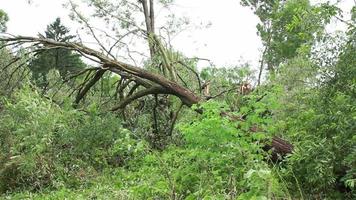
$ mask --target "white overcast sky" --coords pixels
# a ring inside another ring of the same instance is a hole
[[[175,9],[176,15],[184,15],[196,22],[212,22],[212,27],[202,30],[195,30],[183,33],[178,36],[173,43],[175,47],[189,57],[195,56],[209,59],[218,66],[230,66],[236,64],[242,57],[244,61],[251,61],[253,65],[257,65],[259,59],[262,46],[261,42],[256,33],[256,26],[258,19],[249,8],[243,7],[239,4],[239,0],[176,0],[177,8]],[[68,10],[61,6],[67,0],[35,0],[33,4],[29,5],[26,0],[0,0],[0,8],[8,13],[10,20],[7,25],[9,34],[35,36],[39,33],[43,33],[47,25],[55,20],[56,17],[61,17],[64,25],[70,27],[72,31],[76,31],[75,23],[71,22],[68,16]],[[353,4],[354,0],[343,0],[342,5],[345,10],[349,10]]]

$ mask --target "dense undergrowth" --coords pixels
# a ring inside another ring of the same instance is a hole
[[[334,75],[321,80],[317,75],[322,68],[318,68],[315,63],[301,56],[293,59],[281,67],[278,75],[267,84],[258,88],[248,95],[230,94],[225,98],[213,100],[183,110],[173,136],[162,133],[160,138],[148,137],[150,129],[145,129],[146,124],[138,124],[148,115],[141,115],[142,119],[130,124],[124,122],[121,116],[114,112],[107,112],[95,102],[96,95],[83,108],[73,109],[72,99],[63,99],[61,104],[41,94],[30,80],[25,80],[14,89],[14,93],[2,96],[0,105],[0,184],[1,198],[8,199],[216,199],[355,199],[355,159],[356,155],[355,120],[355,68],[350,66],[355,66],[355,44],[349,43],[331,70]],[[270,153],[263,150],[265,145],[271,140],[272,136],[282,136],[294,145],[293,153],[276,162],[270,160]],[[233,116],[244,116],[236,120],[221,114],[227,112]],[[157,148],[155,140],[164,141],[166,145]],[[195,110],[203,110],[200,114]]]
[[[247,132],[248,127],[242,128],[240,132],[235,131],[237,124],[220,116],[222,104],[212,102],[204,105],[205,113],[188,124],[180,124],[180,129],[183,134],[184,144],[179,146],[173,145],[161,152],[150,149],[147,142],[135,137],[135,134],[122,127],[118,118],[111,114],[97,115],[95,109],[90,110],[86,113],[69,108],[60,108],[48,100],[43,99],[35,92],[29,89],[23,89],[18,92],[12,100],[3,101],[4,107],[1,117],[2,150],[1,157],[1,188],[3,192],[30,191],[58,191],[50,194],[24,193],[17,194],[11,198],[55,198],[59,199],[64,195],[81,195],[85,198],[98,195],[109,199],[110,197],[140,199],[158,198],[163,199],[198,199],[203,198],[210,199],[243,198],[283,196],[284,192],[273,169],[269,167],[266,161],[259,142],[266,137],[261,133],[252,135]]]
[[[306,0],[275,1],[243,0],[242,4],[251,8],[260,19],[257,29],[264,46],[258,81],[253,77],[255,73],[248,63],[226,68],[210,66],[201,70],[197,70],[197,58],[190,59],[160,41],[160,35],[150,31],[142,35],[152,53],[141,68],[130,67],[135,71],[120,68],[127,66],[118,58],[113,62],[98,51],[87,51],[71,41],[76,37],[69,35],[69,31],[58,19],[47,27],[46,35],[39,39],[25,39],[1,40],[0,61],[0,199],[84,199],[168,199],[175,200],[212,199],[264,200],[275,199],[356,199],[356,29],[355,25],[356,7],[351,8],[347,31],[328,34],[325,28],[332,18],[342,12],[338,7],[329,3],[313,4]],[[98,9],[95,18],[103,18],[106,23],[113,17],[102,8],[108,8],[112,12],[127,7],[122,17],[137,24],[135,20],[130,18],[145,1],[117,1],[124,4],[113,5],[107,1],[84,1]],[[275,137],[284,139],[293,145],[293,151],[286,154],[276,155],[271,143]],[[98,58],[102,63],[95,67],[85,64],[77,53]],[[7,14],[0,10],[0,31],[6,31]],[[119,24],[131,34],[127,22],[120,18],[113,28]],[[181,27],[169,21],[170,28],[176,31]],[[33,41],[33,46],[20,48],[20,44]],[[172,1],[159,1],[167,9]],[[89,28],[93,32],[84,17],[80,18]]]
[[[180,144],[173,144],[162,151],[152,149],[148,142],[122,126],[119,118],[112,113],[103,114],[98,112],[94,105],[84,112],[65,105],[61,107],[42,97],[32,89],[26,87],[17,92],[12,98],[2,99],[2,108],[0,120],[1,134],[0,183],[3,199],[180,199],[238,199],[351,198],[353,187],[354,141],[342,142],[352,135],[348,120],[342,126],[349,135],[339,139],[335,135],[333,140],[317,139],[315,134],[308,135],[308,130],[325,117],[312,110],[290,117],[294,120],[277,121],[270,116],[260,117],[268,108],[276,111],[282,109],[272,92],[264,100],[254,103],[257,96],[251,95],[243,100],[249,103],[239,109],[236,115],[241,115],[254,109],[254,114],[250,115],[245,122],[233,121],[220,115],[220,111],[229,109],[227,104],[212,101],[202,105],[203,115],[194,114],[193,121],[179,123],[178,128],[183,136]],[[279,164],[269,161],[267,152],[262,151],[263,143],[282,129],[289,131],[290,138],[294,138],[295,150],[293,154]],[[334,101],[343,101],[343,105],[351,105],[351,99],[339,93]],[[331,107],[345,113],[341,116],[348,114],[353,107]],[[251,134],[250,129],[258,123],[263,131]],[[342,149],[329,146],[336,142],[343,143]],[[339,186],[348,190],[348,193],[340,193]],[[279,89],[272,90],[278,94]],[[342,155],[336,158],[335,153]]]

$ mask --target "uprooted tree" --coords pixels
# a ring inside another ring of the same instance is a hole
[[[127,92],[121,97],[116,105],[110,111],[124,110],[131,103],[143,97],[154,96],[152,100],[157,102],[159,96],[168,95],[172,95],[179,98],[182,104],[189,107],[204,101],[208,98],[201,95],[201,85],[198,73],[192,68],[185,64],[185,61],[177,53],[173,51],[169,43],[164,43],[164,34],[169,38],[174,33],[164,26],[157,27],[155,15],[155,5],[153,0],[127,1],[119,1],[115,3],[108,1],[97,1],[91,0],[88,4],[95,12],[94,16],[98,17],[114,27],[120,27],[110,33],[96,28],[92,26],[87,18],[80,13],[78,5],[71,1],[69,5],[71,9],[74,19],[79,21],[94,39],[99,50],[85,46],[82,41],[76,42],[58,41],[51,39],[40,37],[11,36],[5,34],[1,37],[2,47],[17,47],[22,46],[22,50],[30,57],[46,50],[57,49],[66,49],[74,51],[78,53],[82,56],[96,63],[97,67],[88,67],[69,77],[74,78],[87,73],[87,77],[77,90],[74,102],[74,106],[78,106],[88,93],[104,76],[104,74],[110,74],[121,77],[115,86],[121,90],[125,89]],[[117,55],[117,51],[125,49],[127,53],[127,57],[134,60],[130,49],[128,37],[135,40],[146,43],[149,51],[149,57],[146,62],[155,70],[148,70],[147,67],[140,67],[136,63],[130,64],[124,59],[120,59]],[[278,137],[274,137],[271,143],[267,145],[267,149],[273,149],[275,153],[284,154],[292,152],[292,145]],[[179,72],[182,68],[192,73],[199,87],[195,89],[185,84],[184,79]],[[228,114],[221,114],[228,117],[232,120],[243,120],[242,118]],[[135,15],[139,13],[144,17],[142,23],[138,22]],[[21,61],[16,56],[5,68],[12,64]],[[160,1],[159,6],[165,7],[169,6],[169,2]],[[99,39],[104,36],[109,42],[104,43]],[[157,33],[157,30],[166,30],[165,33]],[[197,109],[197,113],[205,111]],[[174,127],[175,118],[172,122]]]

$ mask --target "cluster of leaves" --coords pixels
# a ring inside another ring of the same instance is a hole
[[[122,127],[119,119],[114,116],[109,114],[100,117],[96,111],[92,109],[85,113],[68,108],[61,108],[54,104],[48,100],[44,100],[37,92],[27,88],[18,91],[12,99],[3,100],[4,107],[1,112],[0,121],[1,151],[0,158],[1,162],[0,171],[0,185],[1,191],[5,191],[21,189],[37,190],[47,187],[59,187],[65,185],[74,187],[109,166],[124,166],[128,159],[131,160],[142,153],[145,145],[143,143],[133,139],[129,131]]]
[[[124,178],[121,184],[122,189],[129,188],[127,190],[134,199],[225,199],[231,198],[246,199],[259,199],[276,197],[285,195],[281,186],[278,181],[277,177],[264,160],[264,155],[261,148],[261,141],[267,138],[262,133],[250,134],[247,124],[244,129],[237,130],[238,122],[233,122],[226,118],[220,115],[221,109],[227,105],[212,101],[204,104],[199,108],[205,110],[201,116],[197,116],[192,122],[180,124],[179,128],[183,135],[184,144],[179,146],[171,146],[162,152],[154,152],[148,155],[140,163],[134,163],[129,174],[125,176],[126,171],[122,172]]]
[[[279,97],[277,103],[284,106],[271,110],[276,129],[294,144],[294,152],[281,166],[281,170],[291,191],[297,185],[299,189],[294,195],[311,199],[317,198],[350,199],[355,197],[355,158],[354,150],[356,145],[354,136],[355,130],[355,65],[355,21],[353,15],[355,6],[351,10],[351,21],[340,20],[348,26],[348,30],[335,36],[325,33],[324,29],[333,16],[339,16],[341,11],[336,4],[325,3],[312,5],[308,0],[273,1],[245,0],[241,3],[252,8],[261,21],[257,28],[265,47],[261,66],[264,67],[264,60],[272,76],[266,86],[259,88],[271,91],[273,95]],[[275,74],[273,69],[278,69]]]
[[[47,89],[49,82],[47,79],[47,75],[51,69],[55,69],[59,71],[62,79],[68,78],[68,75],[81,71],[85,66],[85,65],[80,58],[80,55],[76,54],[72,50],[63,48],[56,48],[52,49],[45,49],[41,51],[38,55],[33,58],[29,64],[29,68],[32,72],[33,79],[39,87],[42,87],[44,91]],[[45,36],[40,36],[60,42],[68,42],[72,40],[75,36],[69,35],[69,29],[62,25],[59,17],[53,23],[47,26],[47,30],[45,32]]]
[[[280,131],[284,133],[292,141],[295,146],[294,152],[286,161],[286,165],[281,169],[292,188],[296,183],[303,189],[304,195],[314,199],[313,195],[317,194],[321,196],[333,198],[353,198],[355,195],[355,151],[356,143],[354,134],[355,132],[355,77],[355,42],[346,42],[339,44],[339,56],[332,62],[323,61],[322,63],[314,62],[305,58],[299,57],[290,60],[286,65],[282,67],[275,83],[281,90],[275,95],[280,95],[279,102],[285,106],[278,110],[276,117],[276,123]],[[286,77],[291,74],[293,78]]]
[[[322,34],[326,24],[330,22],[331,18],[341,11],[335,6],[328,3],[313,5],[312,6],[309,0],[291,0],[287,1],[273,0],[264,1],[258,0],[243,0],[241,4],[252,8],[260,19],[261,23],[257,25],[258,34],[259,34],[266,48],[265,52],[263,56],[266,62],[268,69],[272,70],[278,68],[279,64],[283,63],[297,55],[299,51],[308,52],[313,44]]]
[[[7,27],[6,28],[6,23],[9,19],[8,15],[2,10],[0,8],[0,32],[2,32],[6,31]]]

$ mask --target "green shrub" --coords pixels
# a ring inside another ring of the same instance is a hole
[[[284,133],[294,145],[294,152],[289,157],[283,165],[282,170],[285,179],[291,189],[297,185],[302,188],[302,192],[297,191],[297,196],[303,195],[307,198],[314,198],[318,196],[322,198],[339,199],[353,199],[356,195],[356,190],[355,186],[356,174],[355,151],[356,147],[355,132],[355,124],[356,108],[355,104],[356,74],[356,58],[355,53],[356,47],[355,43],[350,43],[343,46],[340,54],[335,60],[323,68],[299,58],[292,60],[281,70],[281,74],[277,78],[282,79],[276,83],[277,87],[285,88],[280,92],[274,94],[280,96],[279,102],[285,106],[274,112],[279,114],[275,116],[276,124],[280,124],[280,131]],[[293,73],[296,81],[292,82],[282,81],[288,79],[291,70],[299,73]]]
[[[237,123],[229,121],[226,117],[221,117],[220,113],[224,105],[216,102],[210,102],[203,105],[204,114],[196,118],[191,123],[181,124],[180,129],[183,135],[185,141],[183,146],[172,146],[162,152],[155,152],[145,157],[140,164],[135,163],[136,169],[131,171],[128,175],[123,175],[122,188],[128,188],[132,195],[136,199],[234,199],[240,197],[240,199],[269,198],[281,196],[285,195],[274,172],[264,160],[264,156],[260,144],[261,140],[247,132],[236,129]]]
[[[90,177],[96,176],[97,172],[111,166],[123,166],[129,161],[144,154],[144,143],[133,139],[131,133],[122,127],[119,119],[113,115],[107,114],[99,116],[94,108],[86,113],[75,110],[71,108],[61,108],[48,100],[44,100],[35,92],[28,88],[26,88],[17,92],[12,100],[3,101],[5,105],[0,117],[0,185],[1,191],[11,190],[24,188],[33,190],[34,189],[38,190],[47,187],[59,187],[67,184],[70,186],[77,186]]]

